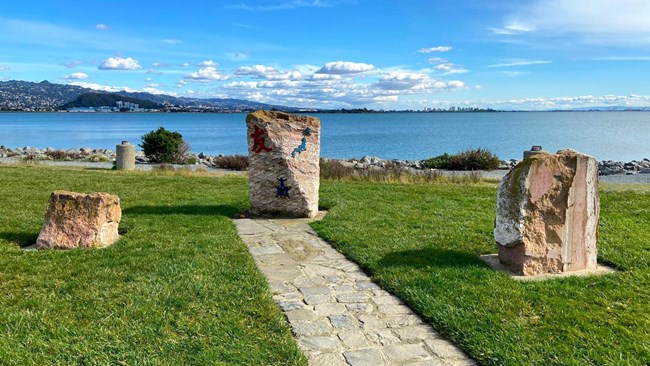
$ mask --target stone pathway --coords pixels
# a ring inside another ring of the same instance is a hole
[[[234,221],[239,234],[248,247],[259,268],[267,278],[274,294],[273,298],[285,314],[300,347],[307,356],[311,365],[333,366],[337,365],[368,366],[391,365],[474,365],[473,361],[468,358],[452,344],[442,338],[398,299],[379,287],[354,263],[348,260],[318,236],[308,224],[309,219],[239,219]],[[316,219],[322,218],[325,214],[321,212]]]

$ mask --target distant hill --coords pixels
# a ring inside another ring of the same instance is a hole
[[[188,98],[139,92],[135,93],[123,91],[111,93],[71,85],[51,83],[45,80],[39,83],[15,80],[0,82],[0,110],[56,110],[65,105],[76,100],[83,94],[94,94],[97,100],[99,95],[108,95],[119,96],[122,101],[129,101],[125,98],[132,98],[138,100],[141,107],[146,108],[142,101],[147,101],[156,105],[170,105],[200,110],[231,111],[250,111],[260,109],[273,109],[291,112],[299,110],[296,108],[255,102],[246,100],[213,98],[209,99]],[[112,106],[113,104],[104,104]]]
[[[117,101],[135,103],[139,104],[139,108],[152,109],[157,109],[162,107],[162,105],[148,100],[135,98],[111,93],[105,93],[91,92],[89,93],[83,93],[73,100],[60,106],[60,109],[66,109],[78,107],[92,107],[96,108],[104,106],[115,107]]]

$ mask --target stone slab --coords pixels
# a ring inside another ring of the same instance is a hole
[[[559,278],[572,277],[596,276],[616,273],[617,271],[613,268],[599,264],[598,263],[597,268],[558,273],[547,273],[536,275],[531,275],[525,276],[511,271],[504,267],[500,262],[497,254],[481,255],[480,258],[494,270],[508,274],[512,278],[519,281],[539,281],[555,279]]]

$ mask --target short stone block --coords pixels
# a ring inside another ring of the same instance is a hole
[[[94,193],[90,194],[62,191],[54,191],[50,197],[44,222],[36,243],[36,248],[43,249],[101,248],[115,243],[119,238],[118,227],[121,217],[120,197],[106,193]]]

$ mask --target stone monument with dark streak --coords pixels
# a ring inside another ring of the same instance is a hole
[[[250,164],[249,173],[249,191],[252,215],[271,215],[293,217],[313,217],[318,213],[320,162],[320,122],[318,118],[294,115],[281,112],[259,110],[248,115],[246,119],[249,157]]]
[[[595,269],[597,265],[597,230],[600,206],[598,192],[598,164],[594,158],[569,150],[562,150],[554,154],[538,154],[522,161],[505,176],[499,186],[494,234],[497,243],[499,260],[503,266],[512,271],[524,275],[535,275],[547,273],[559,273],[587,269]]]

